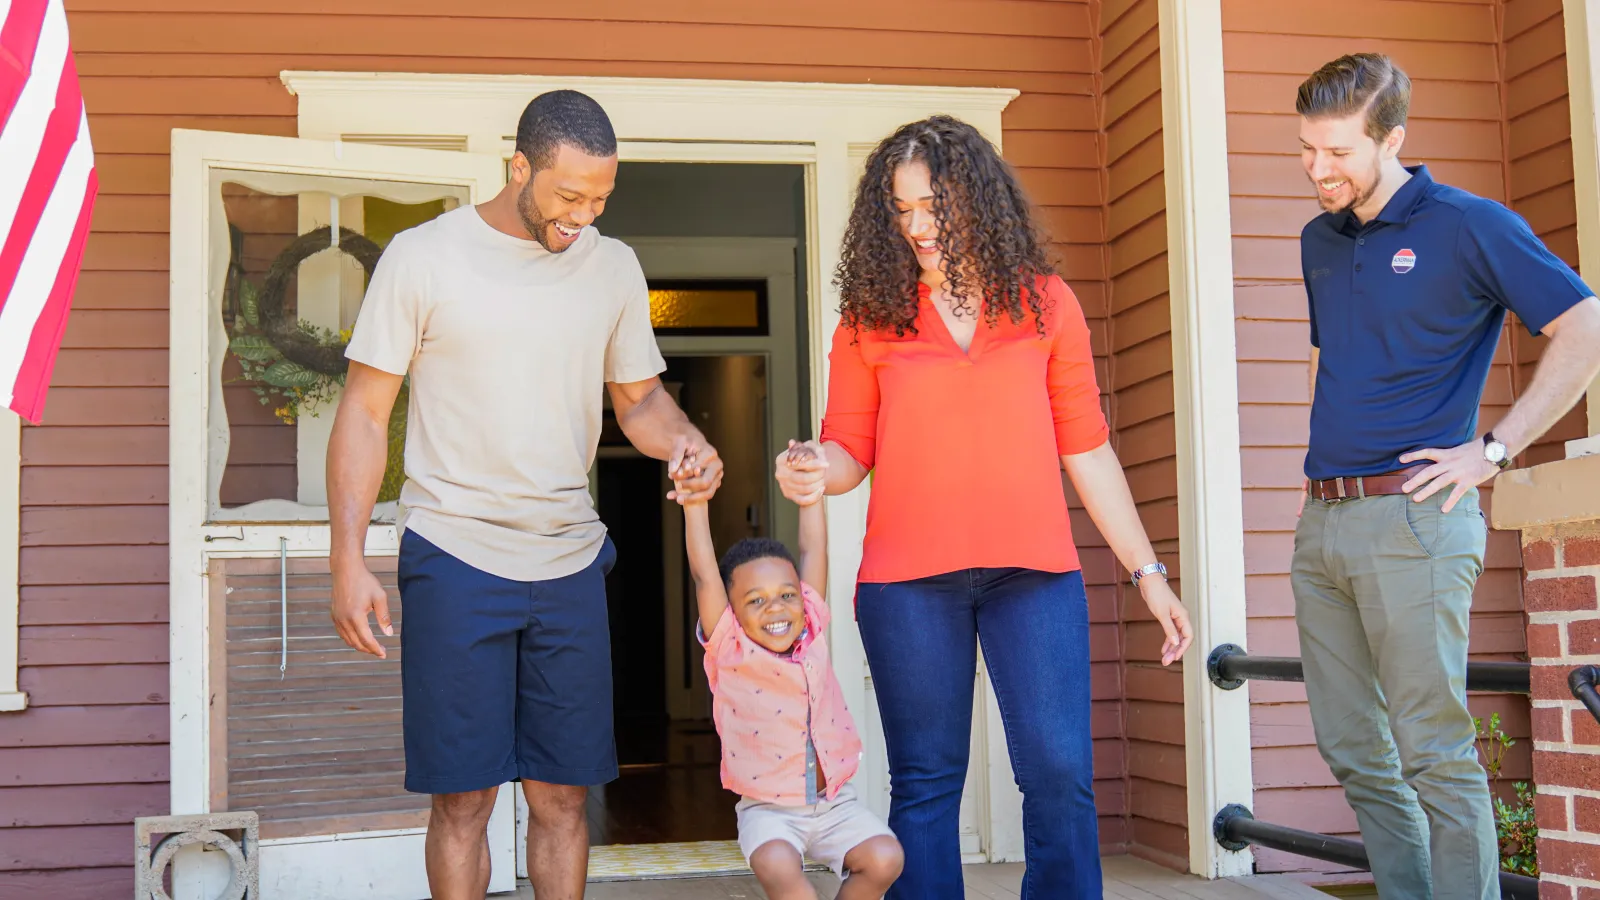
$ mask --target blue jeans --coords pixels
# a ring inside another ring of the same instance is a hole
[[[883,723],[891,778],[890,826],[905,849],[905,871],[887,895],[888,900],[961,900],[964,896],[958,829],[960,801],[968,767],[977,644],[982,642],[988,674],[995,689],[1017,783],[1023,795],[1026,872],[1021,889],[1024,900],[1086,900],[1103,896],[1092,777],[1091,706],[1087,600],[1080,572],[1056,574],[1023,569],[971,569],[908,582],[858,585],[857,617]]]

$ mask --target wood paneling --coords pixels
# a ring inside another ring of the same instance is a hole
[[[1563,48],[1559,28],[1548,25],[1552,9],[1559,20],[1559,0],[1485,0],[1481,2],[1369,0],[1347,4],[1332,18],[1321,8],[1263,0],[1223,0],[1233,228],[1250,649],[1265,656],[1299,654],[1288,574],[1307,436],[1310,393],[1306,298],[1300,279],[1298,236],[1303,225],[1319,212],[1298,158],[1295,88],[1316,66],[1345,53],[1367,50],[1389,53],[1413,79],[1413,102],[1403,158],[1408,164],[1426,163],[1436,179],[1544,216],[1534,227],[1549,241],[1572,222],[1570,146],[1553,134],[1553,123],[1564,118],[1565,82],[1548,65]],[[1260,684],[1251,689],[1257,816],[1311,831],[1354,833],[1354,816],[1315,748],[1302,685]],[[1523,650],[1519,550],[1493,534],[1474,604],[1470,650],[1475,659],[1512,659]],[[1488,380],[1481,419],[1492,424],[1515,397],[1514,362],[1522,362],[1521,344],[1507,333]],[[1506,772],[1526,772],[1526,703],[1516,698],[1473,696],[1470,703],[1478,715],[1501,710],[1507,733],[1520,740]],[[1331,867],[1282,853],[1257,854],[1258,870],[1333,871]]]
[[[1100,111],[1106,179],[1106,269],[1109,280],[1109,305],[1102,320],[1108,346],[1106,392],[1114,445],[1126,471],[1141,517],[1161,559],[1169,566],[1178,585],[1177,494],[1167,262],[1160,55],[1156,0],[1107,1],[1098,10],[1103,92]],[[1116,596],[1121,648],[1130,851],[1178,868],[1186,867],[1187,845],[1183,755],[1184,729],[1181,669],[1159,666],[1160,630],[1108,551],[1102,567],[1084,569]],[[1090,540],[1086,529],[1078,531],[1080,545]],[[1095,546],[1105,546],[1096,532]]]
[[[277,78],[286,69],[699,78],[1011,87],[1022,92],[1005,115],[1008,153],[1053,235],[1065,276],[1090,312],[1105,317],[1108,304],[1095,49],[1099,36],[1090,2],[891,0],[874,3],[829,0],[807,7],[711,0],[664,4],[630,0],[566,7],[493,0],[450,9],[435,0],[215,4],[198,0],[68,0],[69,23],[96,146],[102,192],[44,425],[24,433],[22,600],[24,652],[51,663],[25,666],[21,678],[35,694],[35,708],[4,719],[0,752],[82,753],[88,747],[165,754],[167,712],[159,649],[142,629],[162,629],[166,620],[166,341],[170,130],[176,127],[294,135],[296,103]],[[0,827],[0,898],[127,894],[131,826]],[[293,495],[293,470],[280,463],[293,435],[255,410],[228,476],[229,499]],[[1125,767],[1103,748],[1103,792],[1112,802],[1101,831],[1113,847],[1125,842]],[[138,756],[115,755],[104,762],[107,783],[159,783]],[[1121,696],[1097,708],[1093,729],[1100,743],[1121,741]],[[1112,651],[1094,688],[1109,696],[1117,657]],[[1140,144],[1127,159],[1160,163],[1158,142]],[[162,814],[167,806],[154,790],[141,811]],[[241,419],[254,399],[226,398]]]
[[[264,837],[401,827],[397,822],[425,823],[428,797],[403,790],[404,754],[401,738],[400,648],[398,638],[378,636],[389,652],[386,660],[368,659],[347,647],[327,625],[331,582],[326,559],[291,561],[285,588],[277,559],[214,561],[215,585],[225,586],[224,621],[226,661],[212,661],[226,675],[226,804],[231,808],[256,810],[261,817]],[[397,587],[394,557],[368,560],[390,595],[390,609],[399,629],[403,613]],[[286,669],[280,671],[285,639],[288,643]]]

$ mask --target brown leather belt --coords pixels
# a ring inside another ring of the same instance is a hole
[[[1309,494],[1311,498],[1326,501],[1357,499],[1373,496],[1404,494],[1403,485],[1419,471],[1431,464],[1424,463],[1393,472],[1361,477],[1341,477],[1310,481]]]

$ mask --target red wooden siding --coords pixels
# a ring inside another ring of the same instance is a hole
[[[1000,86],[1023,91],[1005,114],[1006,150],[1051,232],[1067,278],[1092,316],[1104,320],[1108,304],[1095,56],[1097,36],[1090,3],[1023,0],[824,1],[808,6],[691,0],[669,4],[624,0],[595,9],[488,0],[462,7],[426,0],[324,2],[320,0],[68,0],[69,21],[98,156],[102,193],[44,425],[24,432],[21,677],[35,708],[0,720],[0,790],[27,791],[3,798],[9,819],[0,820],[0,897],[97,897],[128,892],[133,816],[166,812],[167,675],[166,423],[169,133],[175,127],[293,135],[297,103],[277,79],[284,69],[513,73]],[[1105,840],[1114,847],[1126,839],[1121,720],[1121,633],[1112,590],[1096,592],[1095,717]],[[102,803],[84,803],[82,780],[121,786]],[[1100,556],[1097,585],[1117,581]]]
[[[1507,163],[1500,75],[1500,5],[1494,0],[1443,3],[1438,0],[1351,0],[1333,17],[1320,7],[1263,0],[1223,0],[1223,16],[1233,227],[1250,650],[1266,655],[1299,655],[1288,575],[1310,408],[1306,297],[1300,281],[1298,234],[1319,211],[1299,161],[1295,88],[1315,67],[1344,53],[1367,50],[1390,53],[1413,79],[1413,103],[1403,159],[1409,164],[1426,163],[1437,179],[1497,200],[1506,201]],[[1261,683],[1252,686],[1256,816],[1316,832],[1355,834],[1355,818],[1316,752],[1302,686]],[[1474,659],[1513,658],[1524,650],[1520,589],[1520,552],[1515,534],[1492,533],[1474,605],[1470,650]],[[1479,715],[1500,711],[1506,732],[1522,740],[1505,767],[1509,778],[1529,778],[1527,702],[1513,697],[1475,697],[1472,706]],[[1486,389],[1482,419],[1494,423],[1513,400],[1511,340],[1503,341]],[[1262,871],[1328,869],[1299,857],[1264,850],[1256,855]]]
[[[1176,576],[1178,569],[1177,489],[1164,180],[1160,52],[1156,0],[1104,0],[1099,9],[1103,145],[1106,186],[1106,259],[1111,291],[1104,321],[1113,440],[1146,528],[1160,556]],[[1098,550],[1095,571],[1105,573],[1121,626],[1130,850],[1138,855],[1186,869],[1188,851],[1182,674],[1179,666],[1161,668],[1158,655],[1163,635],[1108,550]]]

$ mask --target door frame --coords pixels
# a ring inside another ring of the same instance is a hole
[[[806,166],[806,303],[810,341],[810,395],[813,432],[825,404],[830,338],[838,323],[839,296],[831,283],[855,190],[867,154],[901,124],[941,113],[962,117],[998,146],[1002,140],[1001,113],[1020,92],[1007,88],[968,88],[674,79],[285,71],[280,79],[297,98],[300,136],[354,142],[459,147],[509,158],[514,148],[513,128],[528,101],[544,90],[580,89],[605,107],[619,138],[619,155],[622,161],[776,163]],[[966,861],[1022,860],[1021,807],[1001,729],[986,724],[999,713],[979,668],[980,715],[974,723],[976,755],[968,786],[979,790],[978,851]],[[830,598],[852,598],[864,534],[868,487],[864,485],[848,494],[829,498]],[[840,616],[828,635],[846,701],[861,719],[863,736],[872,740],[877,715],[864,653],[852,619]],[[862,796],[877,813],[888,814],[887,762],[881,746],[868,749],[859,780]]]
[[[176,129],[171,134],[169,377],[170,802],[173,814],[201,814],[226,804],[226,692],[220,669],[225,664],[224,631],[214,620],[222,597],[211,590],[211,559],[327,557],[332,541],[325,508],[274,500],[271,516],[219,509],[217,497],[229,438],[221,397],[213,391],[217,378],[215,348],[228,340],[213,315],[220,278],[209,246],[225,223],[216,222],[211,185],[216,172],[259,173],[447,186],[463,189],[466,203],[484,201],[504,184],[504,171],[497,157],[412,148],[344,146],[301,138]],[[414,896],[416,884],[427,890],[419,852],[424,828],[412,827],[367,832],[283,837],[261,841],[262,882],[308,900],[347,895],[358,883],[365,896]],[[211,896],[218,884],[217,856],[194,846],[181,851],[174,861],[174,897],[179,900]],[[492,820],[508,837],[497,844],[496,890],[513,889],[511,797],[502,791]],[[367,535],[366,552],[372,556],[395,555],[399,541],[393,524],[374,522]],[[332,868],[306,863],[306,854],[341,862]]]

